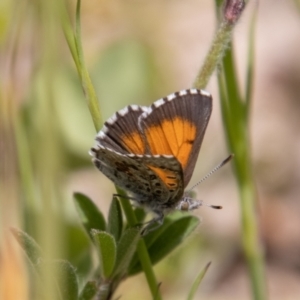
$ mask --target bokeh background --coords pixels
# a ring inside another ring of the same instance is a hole
[[[2,0],[0,6],[0,51],[1,101],[0,114],[1,148],[0,272],[2,299],[25,299],[30,287],[23,253],[8,231],[11,226],[22,228],[44,244],[40,228],[53,235],[53,247],[59,249],[60,257],[70,260],[76,266],[82,282],[87,279],[89,267],[95,258],[87,249],[88,240],[79,223],[74,206],[73,192],[89,194],[106,216],[114,188],[113,184],[92,166],[88,153],[89,148],[94,144],[95,131],[72,59],[61,29],[58,2]],[[245,76],[249,42],[249,30],[251,15],[257,10],[255,45],[255,70],[250,132],[252,147],[253,169],[257,192],[261,237],[265,249],[267,284],[269,299],[300,299],[300,90],[300,4],[296,1],[263,0],[250,2],[235,30],[233,39],[241,91],[245,85]],[[98,95],[104,120],[128,104],[149,105],[155,100],[168,94],[191,86],[208,50],[216,29],[215,2],[206,0],[122,1],[91,0],[82,2],[82,37],[86,62]],[[237,185],[230,163],[196,188],[197,198],[211,204],[222,205],[224,210],[217,211],[204,207],[194,212],[201,220],[201,224],[187,241],[154,268],[164,299],[185,299],[190,286],[197,273],[211,260],[212,264],[199,289],[197,299],[251,299],[251,290],[241,247],[240,224],[240,209]],[[228,155],[219,104],[216,75],[213,75],[206,89],[214,96],[214,108],[191,183],[195,183]],[[145,279],[142,274],[126,280],[116,292],[123,299],[151,299]],[[75,1],[67,1],[71,19],[75,13]],[[52,215],[52,223],[44,222],[50,210]]]

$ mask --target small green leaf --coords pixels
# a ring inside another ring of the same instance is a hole
[[[129,228],[124,231],[124,232],[118,244],[117,249],[117,253],[116,266],[114,272],[113,271],[114,276],[121,276],[127,273],[128,271],[127,269],[129,265],[133,255],[136,249],[137,244],[140,237],[140,230],[136,228]]]
[[[71,300],[77,300],[78,298],[78,282],[74,267],[67,261],[66,260],[62,260],[57,262],[58,266],[57,277],[57,281],[61,292],[62,298],[62,299]]]
[[[116,197],[113,197],[113,199],[111,203],[108,218],[108,229],[107,231],[112,234],[115,238],[116,241],[118,241],[122,233],[123,223],[122,212],[119,201],[118,201]]]
[[[92,300],[96,294],[98,290],[96,281],[88,281],[84,287],[81,293],[80,292],[79,300]]]
[[[68,259],[72,264],[76,265],[76,269],[77,273],[84,278],[90,274],[93,268],[94,270],[93,263],[93,259],[90,254],[91,250],[94,245],[91,245],[91,241],[85,231],[78,225],[80,224],[75,224],[68,222],[65,229],[64,238],[64,250],[63,248],[64,253]]]
[[[41,275],[41,283],[39,289],[40,293],[45,295],[51,293],[51,297],[56,299],[67,300],[78,300],[78,285],[74,267],[67,261],[63,260],[41,260],[36,267]],[[47,285],[44,284],[47,282]]]
[[[197,226],[199,223],[199,219],[193,216],[186,216],[175,220],[176,221],[171,220],[169,221],[165,220],[164,224],[159,228],[158,227],[157,232],[150,233],[144,238],[147,246],[149,255],[153,265],[159,261],[172,251],[186,239]],[[129,275],[134,275],[142,270],[141,265],[139,261],[132,261],[129,271]]]
[[[11,230],[18,242],[25,252],[30,261],[33,265],[37,265],[42,256],[42,251],[40,247],[33,238],[26,233],[20,230],[15,228],[11,228]]]
[[[11,230],[13,234],[27,255],[30,261],[34,265],[35,269],[39,274],[43,274],[42,269],[48,266],[53,270],[53,266],[55,270],[55,282],[59,289],[57,291],[60,299],[69,300],[78,300],[78,288],[77,277],[75,273],[74,267],[67,261],[58,261],[46,262],[42,260],[42,251],[39,245],[35,241],[35,240],[26,233],[18,229],[12,228]]]
[[[179,215],[176,214],[172,216],[172,219],[169,215],[167,218],[165,218],[163,225],[162,225],[155,230],[151,231],[144,237],[144,241],[146,245],[147,249],[149,249],[149,248],[153,243],[162,233],[169,225],[177,219],[181,218],[183,216]],[[129,269],[131,274],[131,270],[135,268],[138,263],[139,265],[140,270],[138,272],[142,271],[141,266],[139,262],[139,256],[137,252],[135,252],[133,257],[131,261]]]
[[[91,235],[90,233],[91,229],[103,230],[104,231],[106,227],[105,219],[104,218],[102,214],[98,209],[96,205],[94,204],[90,198],[83,194],[79,193],[74,193],[75,202],[78,213],[81,220],[88,234]]]
[[[195,279],[192,285],[190,292],[189,292],[187,300],[193,300],[195,296],[195,294],[207,271],[211,263],[210,261],[200,272]]]
[[[155,263],[157,262],[165,256],[181,243],[199,224],[199,218],[192,216],[185,216],[169,224],[165,229],[156,239],[149,248],[149,251],[152,262]]]
[[[106,232],[93,229],[92,229],[91,233],[92,233],[93,238],[97,247],[99,259],[100,267],[101,274],[103,278],[108,278],[111,274],[115,265],[116,259],[116,254],[117,250],[116,246],[116,242],[113,236],[110,234]]]
[[[149,249],[151,246],[162,233],[173,223],[178,220],[182,218],[182,216],[178,217],[179,216],[175,216],[175,219],[168,217],[164,219],[164,221],[163,225],[162,225],[155,230],[149,232],[144,238],[147,248]]]

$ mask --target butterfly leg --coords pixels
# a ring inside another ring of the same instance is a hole
[[[163,223],[164,218],[164,214],[161,212],[155,212],[157,215],[158,216],[154,218],[147,222],[143,223],[136,224],[135,226],[139,227],[142,226],[146,226],[142,229],[141,234],[143,236],[144,236],[150,232],[155,230],[160,227]],[[118,194],[113,194],[114,197],[118,197],[130,200],[135,200],[136,202],[136,198],[132,197],[125,196]],[[152,225],[156,223],[156,225],[154,226]]]
[[[164,218],[164,214],[161,212],[155,212],[157,213],[157,217],[154,218],[148,222],[144,223],[145,227],[142,229],[141,234],[143,236],[147,235],[148,233],[157,229],[163,224]]]

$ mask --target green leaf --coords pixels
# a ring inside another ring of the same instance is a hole
[[[193,216],[186,216],[178,219],[172,220],[165,220],[163,225],[155,231],[150,233],[144,238],[147,246],[149,255],[151,259],[152,264],[154,265],[172,251],[185,240],[198,225],[199,223],[199,219]],[[129,275],[134,275],[142,270],[141,264],[138,260],[136,261],[133,260],[129,269]]]
[[[91,229],[95,229],[104,231],[106,227],[105,219],[104,218],[102,214],[98,209],[96,205],[94,204],[90,198],[83,194],[79,193],[74,193],[75,202],[78,213],[81,220],[88,234],[91,236]]]
[[[16,239],[25,252],[30,261],[33,265],[37,265],[39,262],[42,256],[42,251],[40,247],[33,238],[26,233],[20,230],[15,228],[11,228],[11,230]]]
[[[62,299],[67,300],[77,300],[78,298],[78,282],[74,267],[67,261],[66,260],[62,260],[57,262],[58,266],[58,270],[56,274],[57,276],[57,281],[61,292],[62,298]]]
[[[144,238],[147,248],[148,250],[151,246],[162,233],[174,222],[182,218],[182,216],[178,217],[178,216],[179,215],[175,216],[175,219],[168,217],[164,219],[164,221],[163,225],[162,225],[155,230],[149,232]]]
[[[129,228],[124,231],[124,232],[118,244],[117,249],[117,253],[116,266],[114,272],[113,271],[114,276],[121,276],[127,273],[128,271],[127,269],[129,265],[133,255],[136,249],[137,244],[140,237],[140,230],[136,228]]]
[[[110,234],[106,232],[93,229],[91,232],[94,240],[97,247],[98,254],[101,274],[103,278],[108,278],[111,274],[114,268],[116,260],[116,254],[117,250],[115,238]]]
[[[92,300],[96,294],[98,290],[96,281],[91,281],[87,282],[83,289],[81,293],[80,292],[79,300]]]
[[[150,256],[153,263],[155,263],[161,259],[165,256],[181,243],[199,224],[199,218],[192,216],[186,216],[172,222],[170,225],[165,228],[152,244],[149,249]]]
[[[41,282],[39,286],[39,292],[45,297],[51,293],[51,297],[55,299],[68,300],[78,300],[78,287],[77,278],[74,267],[67,261],[63,260],[41,260],[36,268],[39,272],[41,276]]]
[[[175,215],[172,215],[172,219],[169,215],[167,218],[165,218],[163,225],[162,225],[155,230],[151,231],[144,237],[144,241],[147,248],[148,250],[153,243],[162,233],[173,221],[180,218],[183,216],[177,214],[173,214]],[[139,256],[137,252],[135,252],[133,257],[131,261],[129,269],[131,274],[131,270],[135,268],[137,264],[140,264],[139,261]],[[141,265],[138,267],[140,268],[138,272],[142,271],[141,266]]]
[[[187,300],[193,300],[196,292],[209,267],[211,263],[210,261],[200,272],[195,279],[192,285],[190,292],[189,292]]]
[[[123,225],[122,211],[121,208],[120,204],[116,197],[113,197],[113,199],[111,203],[108,218],[108,229],[107,231],[112,234],[115,238],[116,241],[118,241],[122,233]]]
[[[66,258],[74,265],[76,265],[76,270],[78,274],[84,278],[89,275],[94,268],[93,263],[93,259],[90,253],[94,245],[92,245],[91,241],[85,231],[81,228],[80,224],[73,224],[66,220],[67,222],[65,226],[64,241],[64,247],[63,251]]]
[[[75,273],[74,267],[67,261],[62,260],[60,261],[56,261],[46,262],[42,260],[42,251],[39,245],[35,241],[35,240],[26,233],[18,229],[12,228],[11,230],[13,234],[23,249],[36,270],[39,274],[43,274],[42,269],[48,266],[53,270],[53,266],[55,269],[55,282],[59,289],[58,296],[60,299],[69,300],[78,300],[78,288],[77,277]]]

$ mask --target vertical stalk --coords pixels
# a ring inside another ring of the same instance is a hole
[[[147,248],[143,239],[140,239],[137,246],[137,252],[144,272],[147,280],[148,285],[150,289],[153,299],[158,300],[162,300],[156,278],[152,267],[152,263],[149,256],[147,249]],[[121,203],[122,207],[127,219],[128,223],[131,227],[136,225],[138,223],[131,205],[128,199],[121,199]],[[126,196],[126,194],[121,190],[117,188],[118,194]]]
[[[264,264],[262,246],[260,239],[259,228],[257,214],[257,206],[256,191],[253,178],[251,164],[248,119],[249,109],[249,104],[241,98],[236,76],[234,63],[232,46],[223,60],[223,73],[218,76],[223,119],[228,147],[235,155],[233,162],[235,173],[238,183],[240,197],[241,211],[242,239],[243,250],[247,264],[252,288],[253,299],[260,300],[266,299],[265,282]]]
[[[253,82],[253,75],[254,49],[253,45],[254,37],[254,28],[255,16],[252,21],[250,39],[248,69],[246,85],[246,94],[245,99],[241,98],[234,62],[232,50],[228,50],[224,58],[223,57],[228,47],[232,31],[236,24],[242,12],[247,1],[239,0],[224,0],[223,19],[219,28],[203,65],[194,83],[194,87],[199,88],[204,88],[213,72],[223,59],[223,70],[218,74],[219,88],[223,120],[228,147],[235,155],[233,162],[234,167],[239,189],[241,208],[242,239],[243,249],[247,263],[252,287],[253,299],[260,300],[266,299],[264,266],[263,253],[259,232],[259,227],[257,217],[257,211],[256,191],[252,174],[251,165],[248,120]]]

